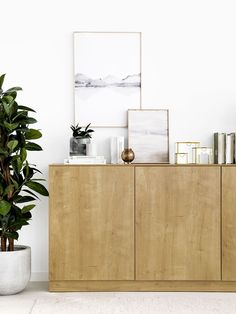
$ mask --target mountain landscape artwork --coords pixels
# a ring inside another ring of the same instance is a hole
[[[90,78],[85,75],[81,73],[78,73],[75,77],[75,86],[76,88],[83,87],[130,87],[141,87],[141,73],[137,74],[129,75],[124,78],[120,79],[111,75],[109,75],[103,78],[95,79]]]
[[[141,105],[141,60],[140,56],[141,46],[141,33],[74,33],[74,77],[75,99],[75,122],[85,126],[90,121],[93,127],[107,127],[111,126],[116,127],[127,127],[127,109],[139,109]]]

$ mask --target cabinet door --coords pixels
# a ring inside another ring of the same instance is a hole
[[[236,281],[236,167],[227,166],[222,168],[222,240],[223,238],[222,245],[223,245],[222,252],[223,253],[222,260],[222,279],[230,281],[231,280]]]
[[[159,167],[141,167],[136,169],[136,263],[136,280],[217,280],[221,279],[220,214],[220,167],[194,166],[161,166]]]
[[[50,166],[50,280],[130,280],[134,279],[134,169],[131,167],[107,166]]]

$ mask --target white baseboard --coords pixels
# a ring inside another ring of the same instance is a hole
[[[46,272],[33,272],[31,273],[31,277],[30,281],[48,281],[48,273]]]

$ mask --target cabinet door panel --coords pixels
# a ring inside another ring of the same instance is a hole
[[[220,167],[193,167],[140,167],[136,169],[136,280],[221,280],[220,235]]]
[[[125,168],[109,166],[52,166],[50,169],[50,280],[130,280],[134,279],[134,169],[130,167]]]
[[[231,280],[236,281],[236,167],[227,167],[222,167],[222,237],[223,241],[222,242],[223,246],[222,250],[223,254],[222,259],[222,279],[229,281]]]

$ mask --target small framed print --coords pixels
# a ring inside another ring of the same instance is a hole
[[[82,125],[86,125],[91,122],[91,126],[96,127],[127,127],[127,109],[141,109],[141,32],[74,32],[74,86],[75,108],[75,123]]]
[[[128,143],[130,148],[132,148],[135,154],[135,163],[169,163],[169,111],[165,109],[146,109],[142,110],[128,110]]]

